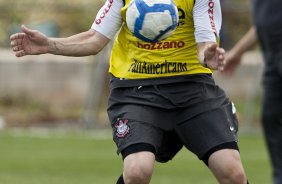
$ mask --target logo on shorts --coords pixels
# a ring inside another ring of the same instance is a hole
[[[120,138],[125,137],[129,132],[129,126],[127,125],[128,123],[128,119],[122,120],[123,119],[118,119],[116,125],[115,123],[116,131],[116,136]]]
[[[232,126],[230,126],[230,131],[234,131],[236,129]]]
[[[234,103],[232,101],[232,113],[235,114],[236,112],[236,108]]]

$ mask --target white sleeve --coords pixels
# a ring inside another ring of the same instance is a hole
[[[93,29],[97,31],[105,36],[110,39],[114,38],[116,34],[119,30],[122,24],[122,22],[121,9],[124,5],[122,0],[107,0],[103,7],[100,9],[96,17],[96,18],[91,27],[91,29]]]
[[[219,33],[221,28],[222,22],[222,15],[221,11],[220,0],[196,0],[195,3],[193,10],[193,14],[195,30],[195,38],[197,43],[210,41],[215,42],[217,41],[217,37],[219,37]]]

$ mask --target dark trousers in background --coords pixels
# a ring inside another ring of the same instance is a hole
[[[271,162],[273,171],[273,184],[282,184],[282,47],[279,46],[282,42],[277,44],[273,43],[262,45],[263,51],[264,51],[265,67],[263,79],[263,91],[264,89],[263,101],[262,118],[263,128]],[[264,35],[260,35],[262,39]]]

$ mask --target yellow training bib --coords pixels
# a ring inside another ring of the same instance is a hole
[[[113,46],[110,62],[110,67],[109,72],[113,74],[115,77],[122,78],[133,79],[152,78],[182,75],[204,73],[213,73],[210,69],[203,67],[199,62],[197,55],[197,48],[194,36],[194,24],[192,14],[194,4],[194,0],[174,0],[174,1],[178,8],[179,16],[179,23],[177,28],[173,34],[169,38],[157,43],[152,43],[144,42],[134,36],[128,29],[125,23],[125,14],[130,0],[126,0],[125,5],[121,10],[123,21],[124,22]]]

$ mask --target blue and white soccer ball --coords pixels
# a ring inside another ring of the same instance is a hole
[[[138,38],[144,41],[149,42],[157,42],[163,40],[172,35],[177,27],[179,19],[178,15],[178,11],[177,7],[173,1],[174,0],[132,0],[127,9],[126,14],[126,23],[129,30]]]

